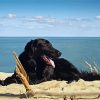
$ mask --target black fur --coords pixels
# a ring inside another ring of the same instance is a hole
[[[36,40],[32,40],[26,44],[24,51],[19,55],[19,58],[23,66],[29,77],[30,82],[28,83],[33,84],[34,84],[49,80],[53,79],[60,80],[58,79],[63,80],[65,80],[69,82],[74,81],[72,80],[76,80],[76,81],[80,79],[81,78],[85,80],[87,80],[89,81],[97,79],[100,80],[100,75],[96,75],[96,74],[94,75],[93,73],[89,73],[79,72],[77,68],[71,63],[67,60],[63,58],[60,58],[61,54],[61,52],[54,48],[51,43],[47,40],[43,39],[34,39]],[[15,71],[14,74],[10,77],[9,77],[4,80],[0,80],[0,84],[3,85],[8,85],[12,83],[21,83],[21,82],[16,73]],[[51,60],[53,60],[55,64],[55,68],[54,68],[50,65],[49,65],[43,60],[41,56],[43,55],[46,55],[51,58],[53,59]]]

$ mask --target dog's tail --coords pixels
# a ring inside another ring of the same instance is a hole
[[[89,72],[81,71],[81,76],[80,74],[81,78],[82,79],[84,80],[87,81],[100,80],[100,73],[93,72]]]

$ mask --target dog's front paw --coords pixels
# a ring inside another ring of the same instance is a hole
[[[2,80],[0,80],[0,85],[4,86],[4,81]]]

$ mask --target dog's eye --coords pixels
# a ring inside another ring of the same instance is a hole
[[[42,44],[38,44],[38,47],[42,47]]]
[[[45,46],[50,47],[50,45],[48,44]]]

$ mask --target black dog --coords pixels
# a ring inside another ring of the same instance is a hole
[[[34,39],[36,40],[32,40],[26,44],[24,51],[25,52],[22,52],[19,56],[19,58],[25,70],[29,77],[30,81],[30,83],[37,83],[42,81],[40,80],[45,80],[45,81],[50,79],[52,77],[54,70],[55,69],[51,66],[53,65],[48,64],[44,59],[43,57],[45,56],[45,58],[50,59],[55,59],[59,57],[60,57],[61,53],[61,52],[54,48],[53,47],[51,43],[47,40],[43,39]],[[19,83],[21,82],[16,73],[15,71],[14,74],[10,77],[6,78],[5,80],[1,80],[0,83],[0,84],[5,85],[7,85],[13,83]]]
[[[63,58],[58,58],[61,56],[61,52],[54,48],[51,43],[47,40],[43,39],[34,39],[36,40],[32,40],[26,44],[24,51],[19,56],[19,58],[25,70],[29,77],[30,83],[30,84],[34,84],[49,80],[54,79],[59,80],[65,80],[69,82],[76,80],[76,81],[80,79],[81,78],[85,80],[91,81],[92,80],[96,80],[94,79],[100,80],[100,75],[94,75],[93,73],[89,73],[79,72],[77,68],[71,63],[70,62]],[[3,85],[8,85],[12,83],[21,83],[21,82],[16,73],[15,71],[14,74],[10,77],[9,77],[4,80],[0,80],[0,84]],[[54,63],[51,63],[52,62]]]

